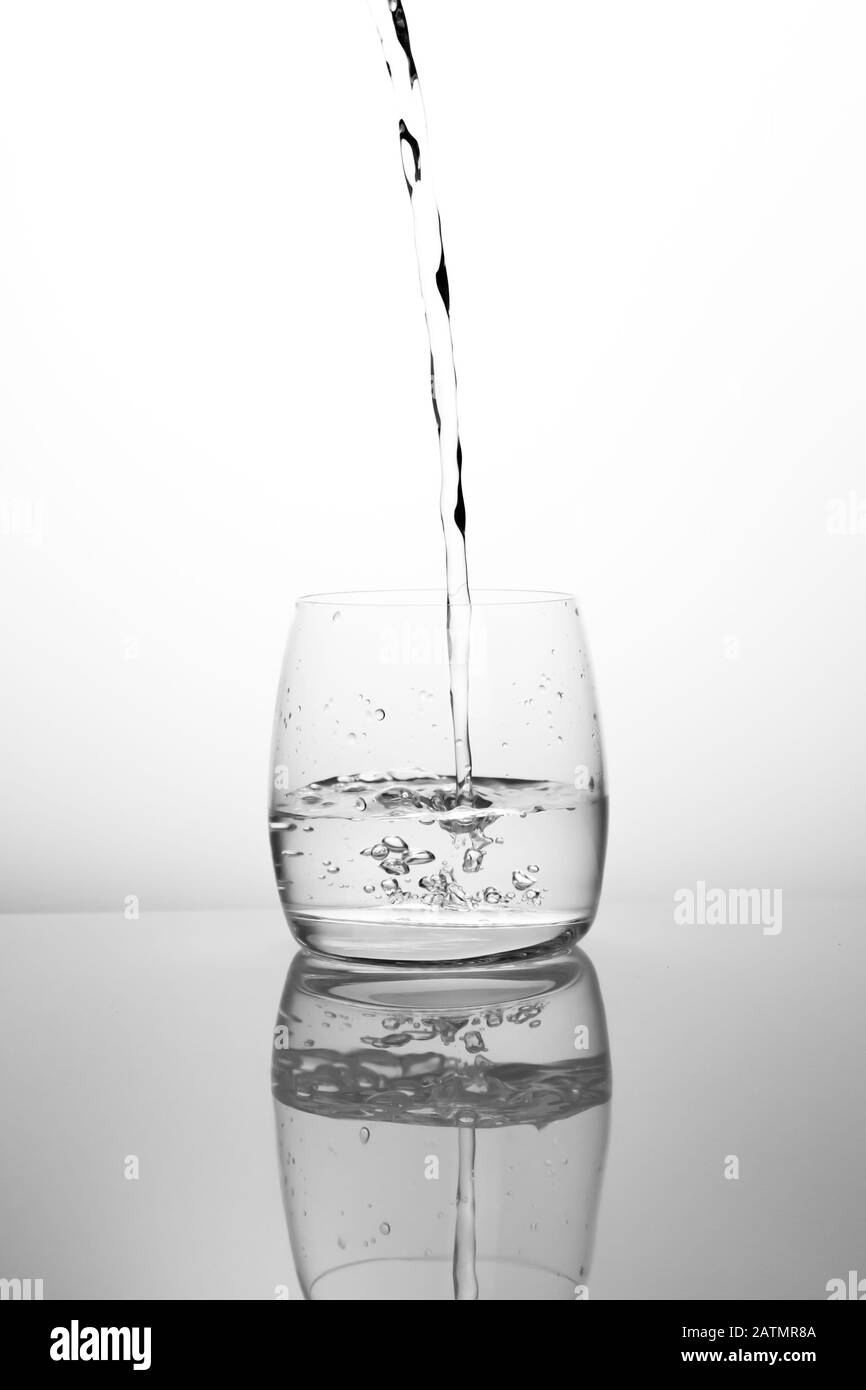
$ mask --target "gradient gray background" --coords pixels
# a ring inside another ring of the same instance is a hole
[[[0,178],[4,201],[0,289],[0,590],[3,594],[0,723],[9,733],[0,798],[5,856],[0,905],[8,911],[115,909],[133,892],[149,907],[269,906],[274,898],[261,818],[273,701],[293,598],[313,590],[442,584],[436,449],[412,236],[381,53],[363,0],[321,5],[156,0],[145,9],[104,0],[39,0],[0,11]],[[866,891],[861,843],[866,535],[828,532],[833,500],[865,500],[866,188],[861,177],[866,9],[854,0],[756,0],[600,5],[553,0],[534,29],[523,6],[490,0],[413,0],[410,16],[424,79],[452,288],[473,580],[477,585],[578,590],[594,656],[616,815],[608,890],[662,896],[697,879],[829,894]],[[41,509],[41,545],[12,514],[16,501]]]
[[[263,814],[273,699],[294,596],[312,590],[441,583],[437,464],[411,236],[381,55],[362,0],[313,5],[37,0],[0,10],[0,183],[4,190],[0,292],[0,722],[7,735],[0,792],[2,1007],[0,1275],[45,1277],[47,1295],[263,1296],[292,1278],[278,1190],[267,1075],[270,1032],[291,946],[275,902]],[[597,1242],[592,1296],[822,1297],[827,1279],[866,1268],[862,1062],[866,621],[866,363],[864,6],[851,0],[551,4],[535,30],[520,7],[479,0],[414,0],[409,16],[423,73],[451,275],[474,583],[578,590],[595,659],[611,791],[612,828],[603,912],[586,945],[599,970],[615,1052],[613,1137]],[[783,891],[784,931],[676,926],[672,895],[697,883]],[[122,1181],[125,1153],[142,1155],[141,1182]],[[741,1181],[723,1181],[726,1153],[741,1156]],[[123,919],[127,895],[140,899],[140,920]]]

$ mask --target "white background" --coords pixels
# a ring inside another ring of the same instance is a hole
[[[441,583],[435,439],[426,383],[426,347],[389,84],[364,0],[317,4],[175,0],[31,1],[0,8],[0,591],[2,595],[2,899],[4,910],[118,908],[131,892],[147,907],[274,903],[264,815],[272,706],[293,597],[313,590]],[[666,894],[701,877],[717,884],[852,893],[865,887],[862,823],[866,534],[830,532],[836,498],[865,505],[866,211],[863,176],[865,7],[844,0],[521,5],[494,0],[406,0],[428,110],[449,263],[462,411],[472,579],[480,585],[576,589],[589,627],[605,730],[613,815],[607,892]]]

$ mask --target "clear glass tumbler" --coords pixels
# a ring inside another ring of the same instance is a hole
[[[304,1297],[311,1300],[580,1300],[589,1296],[589,1269],[608,1138],[611,1074],[604,1010],[595,972],[585,954],[573,947],[525,958],[429,970],[331,961],[299,951],[289,972],[274,1032],[273,1083],[281,1181],[292,1249]]]
[[[338,956],[412,963],[451,962],[503,955],[582,936],[593,922],[601,886],[606,840],[607,808],[598,713],[584,634],[574,597],[558,593],[483,591],[473,593],[468,680],[472,780],[470,795],[457,795],[444,594],[417,591],[325,594],[298,601],[282,670],[272,746],[270,821],[273,860],[280,897],[295,938],[316,951]]]

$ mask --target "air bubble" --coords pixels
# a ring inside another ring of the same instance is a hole
[[[370,1130],[366,1127],[362,1127],[359,1132],[359,1139],[362,1144],[367,1144],[370,1139]]]
[[[385,1236],[389,1235],[391,1230],[390,1226],[388,1222],[384,1221],[380,1223],[379,1228],[379,1233]]]
[[[531,875],[519,870],[515,870],[512,874],[512,883],[514,888],[519,891],[523,891],[531,888],[535,880]]]

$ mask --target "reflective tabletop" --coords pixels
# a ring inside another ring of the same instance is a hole
[[[0,1040],[3,1141],[0,1151],[0,1279],[41,1280],[44,1298],[303,1299],[283,1204],[294,1178],[272,1093],[272,1068],[295,1116],[307,1109],[304,1059],[280,1073],[280,1027],[298,1027],[295,1049],[319,1047],[292,1000],[300,978],[305,999],[315,998],[297,953],[280,912],[252,911],[30,916],[1,918]],[[582,946],[571,1001],[544,1065],[569,1051],[571,1020],[592,1017],[603,1066],[577,1075],[582,1098],[573,1147],[557,1158],[587,1169],[562,1192],[563,1211],[597,1213],[594,1248],[579,1298],[826,1299],[829,1282],[866,1269],[866,1089],[863,1084],[864,903],[787,900],[780,931],[749,925],[681,925],[672,902],[606,902]],[[386,1169],[365,1168],[367,1149],[355,1111],[346,1116],[358,1145],[341,1153],[331,1186],[313,1171],[310,1207],[296,1208],[294,1237],[302,1279],[311,1246],[349,1197],[360,1207]],[[543,1182],[513,1150],[496,1194],[500,1221],[535,1226],[532,1249],[554,1262],[555,1222],[539,1201]],[[400,1059],[399,1016],[418,1018],[401,993],[385,1018],[386,991],[376,1027],[359,1026],[372,1076],[391,1077]],[[521,1058],[496,1051],[474,995],[457,1042],[482,1056],[481,1070]],[[330,963],[324,984],[350,1003],[358,998],[350,965]],[[441,1208],[450,1223],[461,1208],[445,1146]],[[446,980],[435,1003],[438,1017],[460,1009]],[[552,1296],[503,1285],[495,1297]],[[342,1297],[390,1296],[378,1286],[336,1294]],[[512,1021],[533,1022],[510,1006],[507,988],[499,999]],[[398,1223],[375,1220],[396,1243],[401,1239],[399,1204]],[[438,1142],[422,1142],[418,1162],[428,1163]],[[590,1131],[588,1116],[600,1104],[606,1121]],[[549,1116],[533,1115],[533,1133],[544,1133]]]

